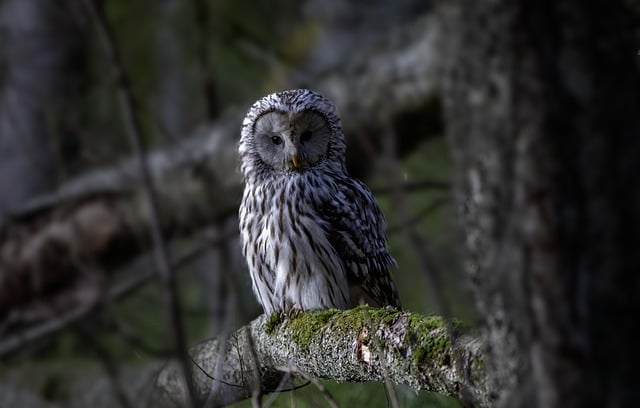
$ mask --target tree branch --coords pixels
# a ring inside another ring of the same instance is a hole
[[[0,314],[43,294],[46,288],[53,288],[78,276],[83,262],[102,265],[107,270],[123,264],[150,247],[151,217],[135,160],[129,159],[115,166],[85,175],[64,186],[55,194],[35,201],[12,219],[11,224],[0,238]],[[231,129],[222,124],[198,135],[172,150],[156,151],[149,156],[150,168],[158,197],[160,227],[163,233],[173,237],[187,234],[236,213],[241,190],[239,177],[234,177],[235,161],[235,140]]]
[[[491,397],[486,387],[481,341],[467,335],[457,335],[454,349],[443,318],[395,310],[359,307],[345,311],[333,310],[310,312],[286,320],[275,315],[268,318],[263,314],[247,326],[254,342],[258,362],[247,361],[252,357],[243,327],[232,335],[228,347],[222,347],[217,339],[205,341],[191,349],[196,396],[201,403],[208,399],[216,404],[227,404],[251,397],[250,379],[253,365],[259,366],[263,392],[275,391],[286,372],[302,372],[311,377],[355,382],[372,381],[388,381],[409,386],[417,390],[427,390],[452,396],[467,404],[489,406]],[[183,406],[188,390],[179,379],[176,363],[171,362],[158,374],[154,400],[163,406]],[[215,380],[212,375],[218,358],[224,358],[222,374]],[[217,395],[210,397],[209,392],[216,381],[219,385]],[[218,349],[226,350],[220,356]]]

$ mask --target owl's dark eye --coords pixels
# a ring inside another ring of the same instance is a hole
[[[312,131],[308,130],[305,130],[301,135],[301,141],[304,142],[305,142],[311,139],[312,135]]]
[[[276,145],[278,145],[282,144],[283,141],[281,137],[275,135],[271,137],[272,142]]]

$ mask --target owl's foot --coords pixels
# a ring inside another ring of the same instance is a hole
[[[301,315],[304,311],[299,305],[296,304],[289,308],[285,315],[290,319],[296,318],[297,317]]]

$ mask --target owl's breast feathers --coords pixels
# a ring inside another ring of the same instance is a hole
[[[260,292],[268,291],[284,305],[274,305],[267,308],[286,309],[288,304],[297,304],[303,309],[335,307],[341,308],[356,306],[363,301],[375,306],[400,306],[395,286],[389,273],[389,267],[396,263],[387,251],[384,218],[373,196],[364,184],[345,175],[310,172],[293,173],[265,185],[251,187],[254,194],[246,194],[241,213],[245,256],[250,258],[249,269],[260,270]],[[322,292],[334,293],[329,298],[317,297]]]

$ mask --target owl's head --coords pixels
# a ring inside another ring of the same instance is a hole
[[[297,89],[284,91],[268,95],[254,103],[248,112],[243,122],[239,149],[242,170],[246,178],[254,173],[271,172],[301,172],[320,167],[344,168],[345,144],[339,118],[333,103],[315,92],[305,89]]]

